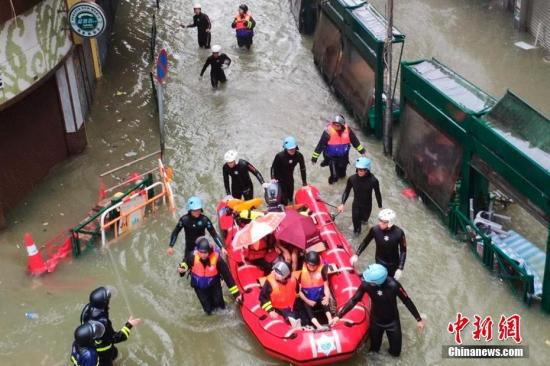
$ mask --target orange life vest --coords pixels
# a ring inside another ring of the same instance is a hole
[[[329,135],[329,139],[327,143],[326,152],[328,156],[333,157],[340,157],[344,156],[349,152],[351,140],[350,139],[350,130],[347,124],[344,125],[344,130],[340,133],[335,129],[332,124],[327,125],[326,130]]]
[[[252,261],[257,259],[264,258],[267,253],[268,250],[267,245],[265,238],[263,238],[254,244],[249,246],[248,247],[246,257],[247,259]]]
[[[244,29],[249,29],[247,26],[249,21],[250,21],[251,16],[249,12],[248,12],[243,16],[245,17],[241,17],[240,13],[236,13],[238,14],[235,16],[236,25],[235,29],[238,31]]]
[[[321,300],[324,294],[324,281],[322,275],[323,265],[319,265],[315,271],[311,272],[307,269],[307,265],[304,263],[301,273],[300,279],[300,283],[301,289],[305,296],[309,299],[313,301],[317,301]]]
[[[208,265],[204,266],[197,251],[195,251],[194,255],[194,259],[193,266],[191,272],[192,277],[191,280],[191,286],[202,289],[207,288],[211,285],[213,280],[218,276],[217,263],[218,263],[219,255],[217,252],[213,252],[209,255],[208,260]]]
[[[267,280],[270,284],[272,288],[271,297],[271,303],[273,307],[279,309],[283,309],[288,308],[293,309],[294,304],[296,299],[296,287],[297,283],[294,276],[290,276],[286,283],[282,283],[277,281],[273,273],[272,273],[267,276]]]

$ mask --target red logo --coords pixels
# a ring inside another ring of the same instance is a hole
[[[473,324],[474,326],[474,330],[472,333],[472,338],[476,341],[480,341],[482,337],[488,342],[493,339],[492,334],[493,321],[491,316],[488,316],[483,319],[478,315],[474,315],[475,320]]]
[[[508,317],[502,314],[498,323],[498,340],[503,341],[509,339],[513,339],[516,343],[520,344],[522,339],[521,335],[520,322],[521,318],[519,314],[514,314]],[[472,338],[475,341],[480,341],[483,339],[487,342],[493,341],[493,327],[494,323],[492,317],[490,316],[483,317],[479,315],[474,315]],[[461,332],[463,331],[470,322],[469,318],[458,311],[455,321],[448,324],[448,332],[454,335],[456,345],[457,344],[462,344],[463,340]]]
[[[463,317],[462,313],[458,312],[460,313],[457,313],[457,319],[454,323],[449,323],[448,328],[448,332],[452,334],[454,333],[455,335],[455,342],[458,344],[462,344],[461,332],[466,326],[469,322],[469,320],[467,317]]]
[[[517,343],[521,343],[520,324],[520,317],[518,314],[514,314],[507,318],[502,314],[498,326],[499,334],[498,339],[502,341],[507,339],[511,338]]]

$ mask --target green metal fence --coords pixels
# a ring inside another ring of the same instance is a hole
[[[383,85],[384,81],[384,45],[386,37],[387,21],[376,9],[365,1],[357,0],[330,0],[322,3],[320,16],[315,33],[313,49],[314,61],[327,82],[352,113],[365,132],[374,134],[378,138],[382,138],[382,124],[384,109]],[[404,45],[405,36],[394,27],[394,33],[393,43]]]
[[[524,268],[492,242],[490,238],[477,228],[469,217],[470,209],[474,212],[485,210],[490,199],[488,191],[489,182],[511,196],[534,217],[548,226],[550,218],[550,155],[548,151],[548,141],[550,134],[550,121],[510,92],[498,101],[436,60],[432,59],[402,63],[401,84],[401,134],[395,159],[397,167],[422,195],[432,201],[446,219],[453,234],[460,234],[471,243],[473,251],[490,270],[496,264],[500,274],[523,298],[527,303],[531,303],[533,296],[533,276]],[[547,236],[546,265],[543,276],[542,305],[543,310],[550,313],[550,235]]]

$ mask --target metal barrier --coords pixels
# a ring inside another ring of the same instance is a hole
[[[494,260],[494,256],[492,240],[484,233],[470,220],[460,211],[456,205],[452,205],[449,215],[449,226],[454,234],[456,235],[460,232],[467,234],[467,239],[471,244],[471,249],[478,259],[480,259],[487,267],[492,268]],[[481,254],[478,249],[479,241],[482,242],[483,249]]]
[[[452,205],[449,215],[449,226],[455,235],[461,232],[466,233],[469,241],[471,250],[483,263],[490,271],[495,270],[495,258],[498,268],[500,277],[507,282],[514,293],[519,296],[530,306],[534,296],[534,276],[530,274],[516,262],[508,257],[500,248],[493,244],[492,239],[483,232],[454,205]],[[479,251],[480,244],[483,248],[481,254]]]
[[[159,155],[159,150],[110,170],[100,175],[100,199],[95,207],[91,209],[84,220],[71,230],[71,239],[74,257],[78,257],[84,251],[93,248],[96,241],[101,235],[102,245],[106,243],[106,229],[114,227],[115,239],[121,235],[122,223],[126,224],[128,218],[132,219],[138,210],[143,210],[147,206],[153,204],[152,209],[154,213],[156,209],[155,202],[161,199],[167,205],[175,216],[175,202],[170,184],[172,179],[170,168],[166,169],[161,159],[157,159],[157,166],[153,168],[148,167],[144,173],[133,172],[121,181],[112,174],[128,168],[138,163],[147,163],[146,160]],[[132,200],[138,201],[137,197],[142,194],[148,196],[141,202],[135,202],[136,207],[122,207],[122,217],[114,218],[106,224],[106,218],[110,218],[110,214]],[[110,176],[117,179],[117,183],[108,188],[104,188],[103,178]],[[111,193],[122,186],[124,190],[120,193],[116,194],[110,198],[105,198],[105,193]],[[152,190],[161,185],[161,192],[157,194]],[[134,226],[131,222],[129,226]]]
[[[140,204],[128,211],[125,215],[121,215],[110,221],[105,224],[105,219],[108,214],[116,210],[125,203],[125,201],[121,201],[110,207],[101,214],[100,221],[100,227],[102,244],[103,248],[106,244],[106,229],[124,220],[126,221],[133,213],[143,209],[147,206],[151,204],[153,213],[155,212],[155,207],[154,203],[160,199],[163,199],[163,202],[166,203],[166,196],[167,190],[164,182],[159,181],[131,195],[128,200],[131,200],[141,195],[145,192],[148,194],[151,190],[158,186],[162,187],[161,193],[150,198],[145,202]],[[118,225],[114,226],[114,240],[118,239],[119,231],[123,228]]]

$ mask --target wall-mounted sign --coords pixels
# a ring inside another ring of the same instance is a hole
[[[80,2],[70,8],[68,15],[69,23],[72,31],[78,35],[85,38],[91,38],[96,37],[102,34],[106,28],[107,20],[102,8],[98,5],[94,3]]]

